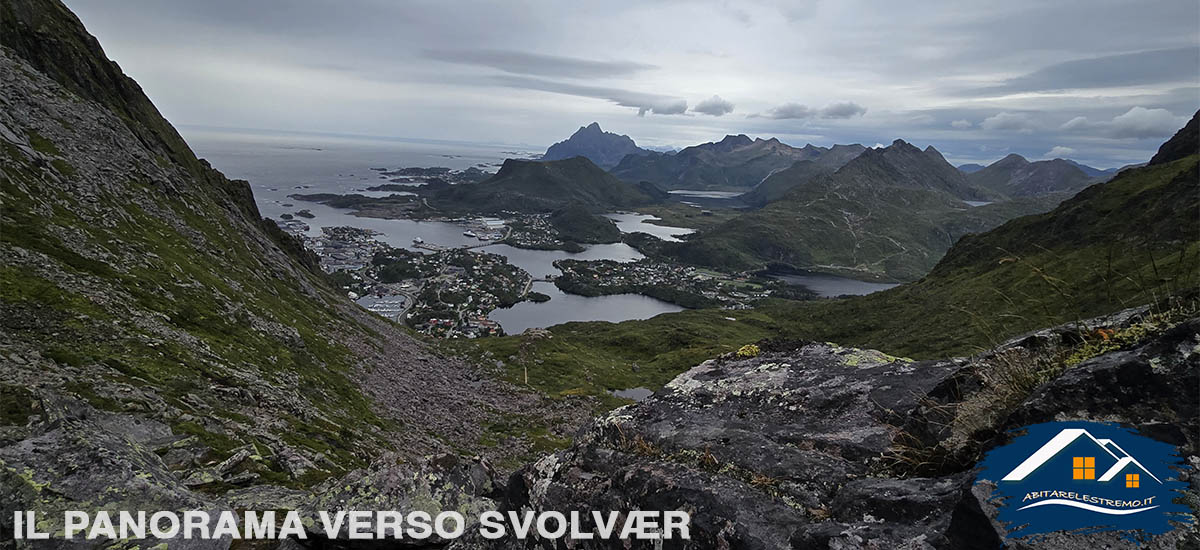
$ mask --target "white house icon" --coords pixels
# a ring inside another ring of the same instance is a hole
[[[1116,463],[1112,466],[1100,477],[1095,481],[1102,482],[1108,482],[1128,466],[1133,465],[1161,484],[1162,482],[1140,463],[1110,439],[1096,439],[1086,429],[1064,429],[1030,456],[1001,480],[1006,481],[1021,481],[1059,453],[1069,445],[1081,437],[1085,436],[1115,459]]]

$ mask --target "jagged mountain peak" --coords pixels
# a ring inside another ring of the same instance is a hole
[[[615,167],[626,155],[647,155],[652,153],[637,146],[633,139],[628,136],[604,131],[596,121],[581,127],[566,140],[556,143],[548,148],[542,160],[561,160],[579,156],[587,158],[598,166],[605,168]]]

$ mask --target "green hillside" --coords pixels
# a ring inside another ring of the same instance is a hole
[[[985,198],[989,194],[969,184],[961,173],[939,156],[898,140],[887,148],[867,150],[830,176],[814,175],[815,166],[799,163],[767,180],[806,178],[804,183],[794,185],[783,198],[690,237],[686,243],[663,246],[664,253],[687,263],[735,270],[760,268],[771,263],[865,279],[914,280],[925,274],[957,239],[966,234],[989,229],[1012,217],[1044,211],[1055,203],[1050,198],[1009,201],[974,209],[963,201]]]
[[[593,244],[598,243],[613,243],[621,241],[621,232],[613,221],[603,216],[592,213],[583,203],[574,202],[550,214],[548,222],[556,229],[563,240],[579,243]]]
[[[553,161],[529,161],[508,159],[494,176],[482,182],[437,187],[426,193],[431,204],[438,209],[476,212],[550,212],[573,202],[579,202],[596,212],[600,212],[651,204],[659,200],[638,186],[620,181],[582,156]]]
[[[305,486],[355,467],[389,449],[411,457],[449,447],[482,449],[477,439],[503,401],[523,398],[502,382],[483,382],[473,367],[444,360],[396,326],[364,311],[327,286],[312,255],[258,213],[247,181],[230,180],[195,157],[179,135],[61,3],[41,0],[16,0],[0,3],[0,253],[0,399],[5,405],[1,423],[5,445],[35,435],[25,428],[29,417],[64,415],[120,426],[140,426],[138,433],[158,435],[127,444],[150,454],[166,443],[180,458],[169,463],[180,479],[200,491],[222,491],[232,484],[265,483]],[[211,466],[232,456],[253,457],[237,464],[237,471],[213,472]],[[19,463],[0,471],[1,485],[17,488],[29,482],[7,477]],[[417,413],[409,403],[421,395],[431,400]],[[465,399],[458,388],[468,382],[478,389]],[[62,428],[49,437],[76,437]],[[115,498],[127,487],[116,487],[104,498]],[[441,431],[448,422],[467,431]]]

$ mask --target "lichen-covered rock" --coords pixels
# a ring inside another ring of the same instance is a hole
[[[306,524],[317,527],[309,529],[312,540],[326,537],[316,520],[321,510],[333,515],[340,511],[397,511],[404,514],[416,511],[426,512],[432,517],[442,512],[458,512],[465,520],[464,527],[468,527],[483,512],[496,509],[495,497],[500,491],[495,479],[495,472],[486,460],[462,458],[453,454],[444,454],[408,462],[398,455],[390,454],[375,461],[367,468],[356,470],[337,480],[332,480],[313,490],[313,496],[300,507]],[[436,534],[426,540],[390,539],[388,543],[418,547],[445,545],[450,541],[440,539]],[[348,528],[344,525],[336,541],[322,541],[323,544],[342,544],[352,546],[354,541],[348,541]]]
[[[950,441],[952,430],[932,428],[935,419],[952,421],[958,405],[992,385],[980,370],[995,366],[996,355],[1049,338],[1055,346],[1079,344],[1036,335],[970,359],[912,362],[869,350],[848,349],[828,344],[807,344],[786,350],[773,345],[756,358],[728,356],[704,363],[679,376],[651,398],[612,412],[581,433],[571,448],[538,461],[513,475],[502,507],[514,510],[685,510],[691,514],[691,541],[670,541],[665,547],[700,548],[910,548],[1051,548],[1024,540],[1008,541],[985,486],[975,486],[974,464],[948,459],[921,465],[913,462],[938,458],[927,450]],[[1067,368],[1014,404],[997,403],[992,426],[972,432],[983,439],[955,444],[976,453],[1004,442],[1003,431],[1036,422],[1080,419],[1122,422],[1177,446],[1195,462],[1200,380],[1200,320],[1188,320],[1131,350],[1108,352]],[[1121,548],[1131,543],[1120,534],[1102,533],[1045,539],[1087,547]],[[655,541],[573,541],[570,548],[653,548]],[[1157,538],[1151,544],[1164,548],[1196,539],[1195,526]],[[554,541],[504,541],[479,543],[494,548],[556,548]]]
[[[12,510],[37,511],[39,519],[38,531],[52,533],[51,540],[39,542],[38,547],[58,548],[104,547],[117,541],[107,540],[64,540],[63,511],[130,510],[178,511],[193,510],[217,511],[227,509],[217,501],[188,489],[175,474],[167,470],[153,450],[171,437],[169,432],[144,420],[97,411],[83,403],[67,400],[43,403],[44,415],[31,427],[35,434],[15,444],[0,447],[0,509],[5,511],[0,520],[0,530],[12,533]],[[172,541],[172,547],[195,549],[224,549],[230,546],[230,539],[180,541]],[[158,540],[130,540],[121,542],[129,547],[150,547],[163,542]]]

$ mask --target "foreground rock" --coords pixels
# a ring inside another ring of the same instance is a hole
[[[690,548],[1001,548],[1123,547],[1132,544],[1120,532],[1050,537],[1040,545],[1020,540],[1004,542],[1005,528],[995,522],[995,508],[985,488],[974,487],[973,461],[962,460],[1005,441],[1005,430],[1049,420],[1097,420],[1121,422],[1174,445],[1195,465],[1199,451],[1200,320],[1192,319],[1131,350],[1106,353],[1080,363],[1033,390],[1014,406],[994,403],[1002,412],[990,426],[976,426],[965,436],[961,435],[975,395],[987,391],[977,372],[995,366],[998,354],[1045,342],[1051,332],[969,360],[912,362],[878,353],[815,343],[778,346],[755,358],[726,357],[705,362],[676,378],[651,399],[618,410],[592,424],[570,449],[545,458],[514,475],[505,505],[512,509],[687,510],[692,517]],[[1144,547],[1171,548],[1196,541],[1196,526],[1156,538]],[[576,543],[575,548],[619,548],[622,541]],[[550,541],[529,541],[528,547],[554,548]],[[523,544],[507,540],[496,547],[518,548]],[[634,541],[632,547],[651,547],[650,541]]]

